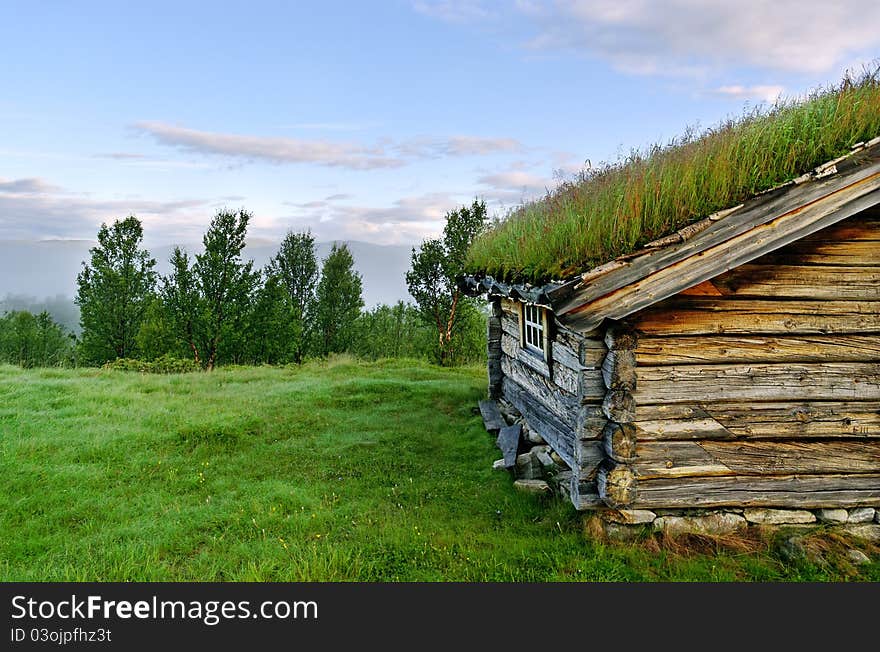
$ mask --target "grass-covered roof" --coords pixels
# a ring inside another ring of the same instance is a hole
[[[880,135],[880,69],[856,77],[848,76],[836,85],[815,90],[804,98],[777,101],[772,107],[759,107],[700,133],[691,130],[670,143],[635,151],[620,161],[587,170],[540,199],[518,207],[475,241],[469,252],[467,272],[511,282],[541,283],[565,278],[635,250],[686,225],[792,179],[850,151],[854,145]]]

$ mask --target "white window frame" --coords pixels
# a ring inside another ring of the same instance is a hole
[[[544,360],[549,359],[548,348],[549,344],[547,322],[547,312],[545,308],[532,304],[521,304],[521,347]]]

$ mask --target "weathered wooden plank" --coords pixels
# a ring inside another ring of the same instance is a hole
[[[520,337],[521,337],[519,327],[518,320],[512,317],[505,311],[501,319],[502,335],[506,335],[519,341]]]
[[[534,353],[521,348],[519,341],[505,334],[502,338],[501,343],[502,352],[507,356],[515,360],[548,379],[551,379],[551,371],[547,362]],[[565,388],[572,393],[576,393],[577,389],[576,385],[571,389]]]
[[[578,409],[575,427],[575,435],[577,439],[591,440],[598,439],[602,436],[603,432],[608,420],[601,405],[596,405],[582,404]]]
[[[634,458],[631,463],[639,479],[704,476],[816,474],[880,473],[880,441],[839,441],[641,441],[636,444]]]
[[[500,412],[496,401],[489,399],[479,401],[479,407],[486,430],[490,432],[497,431],[507,426],[507,424]]]
[[[563,459],[571,468],[575,468],[574,451],[574,434],[573,427],[561,419],[547,408],[546,404],[536,399],[529,390],[519,385],[509,377],[505,377],[503,384],[504,395],[520,412],[524,417],[530,429],[540,434],[544,439]]]
[[[712,283],[724,296],[798,298],[829,300],[880,300],[880,267],[846,266],[831,267],[800,265],[746,264],[712,279]]]
[[[559,366],[563,366],[575,372],[579,371],[583,366],[580,361],[577,349],[573,350],[563,343],[559,341],[551,341],[551,356],[554,369]]]
[[[636,410],[636,436],[639,441],[697,439],[725,440],[747,438],[751,440],[762,439],[857,439],[880,438],[880,401],[834,402],[807,402],[770,402],[682,404],[639,405]]]
[[[640,368],[637,388],[633,394],[637,404],[688,403],[698,396],[701,401],[722,401],[861,400],[880,400],[880,363],[823,363],[801,364],[777,364],[689,365]]]
[[[565,347],[574,352],[578,351],[580,343],[583,338],[581,335],[562,326],[554,321],[554,339],[559,345]]]
[[[880,241],[880,211],[874,206],[833,225],[808,236],[799,241],[806,244],[815,243],[822,244],[835,242],[854,241]]]
[[[595,404],[604,401],[606,389],[601,369],[594,370],[590,369],[585,369],[578,373],[578,397],[581,404]]]
[[[737,267],[874,205],[880,200],[880,163],[875,162],[850,174],[835,175],[832,182],[825,180],[791,188],[775,197],[762,201],[756,209],[741,211],[728,216],[688,241],[633,258],[629,264],[587,283],[554,308],[563,315],[560,320],[574,330],[593,328],[604,318],[620,319],[689,287],[710,279],[719,273]],[[743,220],[743,214],[755,213]]]
[[[598,493],[597,483],[595,479],[581,480],[576,474],[572,474],[571,485],[571,501],[577,510],[589,510],[604,506],[604,503]]]
[[[501,323],[501,308],[499,299],[492,299],[490,303],[490,315],[487,320],[487,360],[488,394],[490,399],[501,398],[501,381],[503,374],[500,363],[502,330]]]
[[[616,390],[623,389],[633,390],[636,386],[637,379],[636,366],[636,357],[632,350],[610,350],[607,354],[602,366],[602,374],[604,383],[607,388]]]
[[[495,443],[502,452],[505,468],[511,468],[515,466],[517,455],[522,429],[522,425],[518,423],[500,429],[498,436]]]
[[[619,423],[630,423],[635,420],[637,403],[633,395],[629,390],[623,389],[611,390],[606,394],[602,406],[605,416],[610,420]]]
[[[598,328],[591,331],[580,332],[569,329],[556,318],[554,313],[551,313],[553,326],[553,330],[557,339],[573,350],[575,350],[578,343],[584,339],[601,341],[604,336],[604,331]]]
[[[599,340],[586,340],[581,347],[580,357],[582,364],[582,368],[591,370],[600,369],[607,351],[603,341]]]
[[[581,480],[595,480],[600,466],[606,458],[602,440],[579,440],[574,442],[573,448],[575,468]]]
[[[604,451],[609,458],[620,463],[630,463],[636,460],[637,454],[637,434],[636,427],[632,424],[620,424],[613,422],[608,422],[603,432],[602,439]]]
[[[580,382],[581,372],[572,370],[562,365],[554,365],[551,371],[551,378],[556,385],[565,391],[573,394],[578,395],[580,391]]]
[[[743,334],[827,334],[831,333],[852,334],[880,333],[880,302],[862,301],[820,301],[798,300],[783,301],[686,297],[674,297],[632,317],[634,326],[647,335]]]
[[[874,335],[804,335],[800,336],[744,335],[710,335],[696,336],[642,337],[636,350],[637,363],[640,367],[685,364],[772,363],[795,362],[880,362],[880,334]]]
[[[768,265],[779,264],[832,266],[880,266],[880,232],[874,234],[876,239],[853,240],[824,238],[820,241],[810,241],[806,239],[791,244],[784,248],[756,259],[755,263]]]
[[[630,506],[641,508],[673,508],[737,506],[742,507],[787,507],[810,508],[873,506],[880,503],[880,474],[849,474],[841,475],[734,476],[726,477],[660,478],[637,481],[636,497]]]
[[[532,371],[527,367],[505,355],[501,359],[502,368],[506,377],[514,381],[527,390],[535,400],[546,406],[561,421],[567,424],[573,429],[577,418],[578,402],[576,397],[563,390],[550,380]]]

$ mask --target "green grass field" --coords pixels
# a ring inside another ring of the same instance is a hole
[[[104,370],[27,370],[0,366],[0,578],[4,581],[157,581],[161,580],[346,581],[766,580],[880,580],[880,562],[856,568],[833,554],[826,563],[783,560],[774,541],[748,552],[703,541],[700,550],[659,545],[652,534],[637,543],[612,545],[586,535],[582,518],[565,502],[517,494],[508,475],[490,469],[498,453],[472,409],[485,390],[484,368],[441,369],[415,361],[356,362],[345,358],[296,368],[240,368],[185,375],[163,376]]]

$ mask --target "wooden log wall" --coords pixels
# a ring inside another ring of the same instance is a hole
[[[502,395],[521,412],[530,428],[541,435],[572,469],[572,501],[580,509],[601,505],[596,484],[598,467],[605,456],[601,436],[606,421],[601,406],[607,391],[603,377],[602,366],[608,351],[599,331],[582,335],[569,330],[554,320],[547,335],[550,339],[550,360],[543,360],[520,347],[520,321],[519,304],[501,299],[500,304],[500,348],[499,365],[503,379],[501,383]]]
[[[494,297],[490,302],[490,313],[487,323],[488,397],[495,400],[502,396],[502,385],[503,373],[501,368],[502,314],[500,299]]]
[[[603,436],[608,459],[598,481],[603,500],[611,506],[663,507],[777,506],[782,507],[823,507],[880,506],[880,211],[875,207],[631,316],[629,320],[639,337],[630,354],[610,356],[603,367],[609,391],[603,404],[607,418],[621,427]],[[635,363],[635,382],[625,370]]]
[[[601,441],[605,457],[597,470],[597,489],[600,497],[607,506],[614,508],[629,507],[637,498],[637,474],[634,467],[638,460],[637,440],[633,422],[636,416],[636,403],[635,398],[638,382],[635,351],[639,340],[638,334],[626,323],[610,323],[605,334],[605,341],[608,351],[602,365],[603,381],[606,387],[606,394],[602,403],[602,411],[607,420],[602,430]]]

